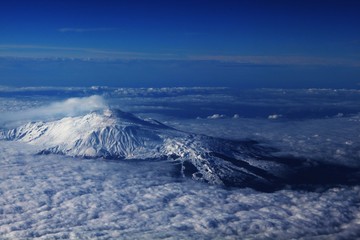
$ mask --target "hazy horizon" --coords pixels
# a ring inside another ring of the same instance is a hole
[[[0,85],[21,86],[86,86],[99,85],[119,87],[132,87],[223,86],[239,88],[310,88],[314,87],[349,88],[359,88],[360,80],[360,32],[358,26],[360,19],[358,12],[360,5],[357,1],[284,1],[280,0],[272,1],[184,1],[180,3],[173,1],[89,1],[85,4],[72,1],[51,2],[38,0],[30,2],[26,1],[6,2],[1,4],[0,17]]]

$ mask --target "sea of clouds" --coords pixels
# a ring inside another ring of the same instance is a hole
[[[0,147],[2,154],[0,158],[0,234],[4,239],[35,238],[43,239],[62,238],[81,239],[90,238],[105,239],[112,238],[133,239],[154,238],[177,239],[208,239],[212,238],[225,239],[251,238],[262,239],[281,239],[318,237],[315,239],[350,239],[360,235],[360,186],[330,188],[313,192],[284,190],[273,193],[263,193],[248,189],[227,189],[173,176],[173,167],[170,163],[156,162],[122,162],[78,159],[46,155],[36,156],[30,147],[15,142],[1,142]]]
[[[169,162],[157,161],[107,161],[99,159],[79,159],[56,155],[36,155],[36,149],[23,143],[0,141],[0,236],[4,239],[24,239],[28,238],[51,239],[57,238],[72,239],[162,239],[240,239],[244,238],[263,239],[356,239],[360,234],[360,185],[323,187],[312,191],[284,189],[273,193],[264,193],[249,189],[230,189],[185,179],[176,174],[176,166]],[[278,148],[283,153],[356,167],[360,166],[360,115],[356,113],[296,119],[287,119],[286,111],[276,108],[272,114],[282,114],[282,118],[268,119],[269,114],[253,117],[232,117],[240,108],[232,108],[222,113],[220,106],[230,99],[249,105],[251,103],[220,89],[177,89],[167,90],[125,89],[107,90],[97,89],[75,89],[69,98],[52,97],[47,94],[39,95],[38,88],[36,96],[14,97],[14,93],[0,98],[2,128],[8,127],[4,122],[12,122],[63,117],[104,108],[109,105],[137,111],[143,115],[156,116],[173,127],[224,138],[241,139],[254,139]],[[309,100],[304,95],[326,108],[327,104],[321,102],[336,94],[341,110],[342,105],[357,107],[357,92],[352,92],[353,101],[345,100],[332,90],[313,90],[308,93],[304,90],[294,91],[307,107]],[[273,97],[283,95],[277,90],[262,90],[264,96],[256,95],[258,105],[266,105],[266,99],[272,99],[272,105],[298,106],[297,111],[303,106],[293,99]],[[186,118],[174,115],[173,109],[181,108],[186,102],[201,108],[206,108],[198,118],[190,114]],[[206,118],[220,113],[222,118]]]

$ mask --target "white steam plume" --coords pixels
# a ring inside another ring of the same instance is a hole
[[[22,123],[29,121],[43,121],[62,118],[66,117],[82,115],[93,111],[107,109],[107,104],[103,97],[96,95],[80,98],[70,98],[66,100],[52,103],[48,105],[36,108],[29,109],[24,111],[20,111],[3,113],[0,117],[0,122],[7,126]]]

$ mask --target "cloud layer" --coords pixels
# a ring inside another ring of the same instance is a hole
[[[284,190],[270,194],[257,192],[249,189],[235,189],[231,190],[173,177],[173,165],[161,162],[122,162],[74,159],[61,156],[37,156],[31,155],[35,150],[23,144],[10,142],[0,142],[0,191],[1,195],[0,206],[0,235],[5,238],[38,238],[42,239],[57,238],[110,238],[133,239],[141,238],[206,239],[210,238],[223,239],[247,238],[264,239],[292,239],[318,237],[328,239],[355,238],[360,232],[359,187],[341,187],[315,192],[303,192]]]
[[[273,193],[260,193],[250,189],[226,189],[197,182],[175,176],[175,166],[168,162],[154,161],[124,162],[76,159],[50,155],[35,155],[37,149],[17,142],[0,142],[0,234],[3,238],[16,239],[36,238],[43,239],[59,238],[134,239],[140,238],[207,239],[300,239],[354,239],[360,235],[360,186],[341,186],[310,191],[284,190]],[[205,119],[210,114],[204,114],[202,119],[174,119],[167,123],[174,127],[220,137],[238,139],[246,138],[255,139],[279,148],[286,152],[311,159],[322,157],[326,160],[350,166],[359,166],[359,132],[360,115],[346,115],[313,119],[274,121],[267,119],[268,113],[262,118],[243,118],[244,110],[238,118]],[[308,109],[312,102],[321,107],[338,103],[341,109],[350,105],[358,106],[358,91],[335,90],[262,90],[261,94],[241,94],[240,98],[224,93],[224,89],[117,89],[95,88],[91,91],[75,89],[74,95],[85,92],[106,94],[111,106],[123,105],[130,109],[141,107],[144,114],[149,108],[164,106],[182,108],[193,103],[197,109],[208,107],[211,114],[218,112],[231,101],[252,107],[261,106],[267,108],[278,105],[281,109],[287,106],[292,109]],[[99,110],[106,107],[104,99],[98,95],[82,98],[73,98],[55,103],[53,97],[46,95],[49,89],[44,90],[45,98],[35,89],[22,89],[18,92],[3,88],[3,94],[30,94],[21,99],[1,97],[0,103],[1,118],[23,119],[52,118],[81,114],[88,111]],[[23,109],[16,112],[8,113],[13,109]],[[35,91],[36,97],[31,97],[31,91]],[[160,109],[164,115],[169,109]],[[280,112],[286,117],[289,113]],[[303,105],[297,103],[302,99]]]

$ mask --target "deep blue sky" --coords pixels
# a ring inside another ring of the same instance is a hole
[[[360,1],[240,1],[57,1],[18,1],[0,2],[0,85],[28,86],[33,85],[54,85],[79,86],[102,85],[139,87],[154,86],[223,86],[246,87],[343,87],[358,88],[360,81]]]

